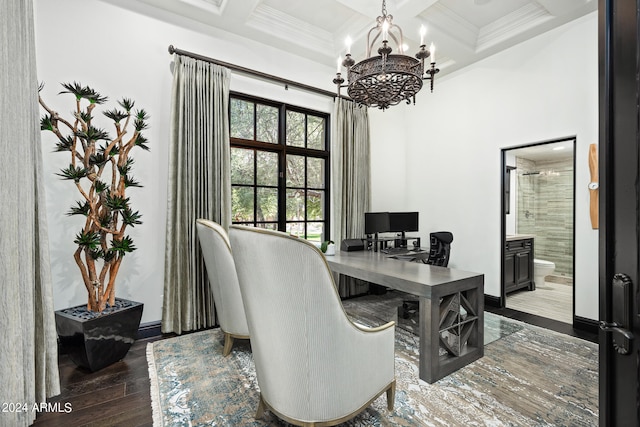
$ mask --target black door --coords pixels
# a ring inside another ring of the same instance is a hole
[[[639,145],[640,137],[638,67],[639,52],[638,27],[638,0],[599,0],[599,63],[600,133],[599,137],[600,179],[600,261],[599,286],[601,331],[599,339],[600,393],[600,426],[639,426],[639,391],[640,329],[638,284],[640,280],[640,206],[639,191],[640,179],[639,168],[640,160]]]

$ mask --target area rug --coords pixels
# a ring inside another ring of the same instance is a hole
[[[417,336],[402,328],[396,328],[396,347],[395,366],[397,387],[394,412],[387,411],[385,395],[372,402],[371,406],[343,426],[594,426],[598,424],[598,379],[597,346],[589,342],[491,314],[485,312],[486,324],[491,328],[503,326],[506,333],[489,333],[491,342],[486,344],[484,357],[433,384],[428,384],[418,378]],[[268,411],[262,420],[254,420],[259,394],[250,346],[247,341],[236,342],[230,356],[222,358],[223,337],[219,328],[150,343],[147,348],[154,422],[154,426],[287,426]]]

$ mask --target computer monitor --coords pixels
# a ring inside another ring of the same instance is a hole
[[[415,232],[419,231],[419,212],[389,212],[389,230],[387,231],[398,233],[411,232]]]
[[[365,234],[370,235],[372,234],[388,232],[390,227],[389,216],[389,212],[370,212],[365,214]]]

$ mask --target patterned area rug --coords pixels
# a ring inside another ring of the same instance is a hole
[[[598,424],[598,383],[597,346],[589,342],[491,314],[485,313],[488,342],[485,347],[485,356],[434,384],[428,384],[418,378],[417,337],[405,328],[396,327],[396,350],[395,365],[397,385],[395,411],[387,412],[385,395],[344,426],[594,426]],[[253,419],[258,402],[258,389],[250,347],[247,341],[236,343],[229,358],[222,358],[223,338],[219,328],[150,343],[147,350],[155,426],[277,426],[288,425],[267,411],[263,420]]]

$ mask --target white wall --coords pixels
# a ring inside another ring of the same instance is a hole
[[[371,211],[419,211],[415,198],[407,192],[406,183],[410,176],[419,176],[407,169],[407,149],[409,145],[407,141],[407,124],[403,117],[404,113],[400,107],[396,106],[384,111],[369,109],[371,140],[371,186],[372,192]],[[424,215],[419,216],[420,224],[420,230],[424,229]]]
[[[415,106],[400,105],[383,112],[371,109],[373,210],[419,210],[422,234],[437,229],[453,230],[455,238],[451,266],[484,273],[486,294],[499,296],[500,216],[500,148],[577,134],[576,315],[597,319],[597,232],[590,229],[588,215],[588,144],[597,141],[597,25],[595,13],[437,81],[434,93],[420,92]],[[169,45],[330,90],[333,65],[324,66],[186,19],[169,24],[170,15],[142,4],[113,0],[108,3],[96,0],[35,0],[37,62],[39,79],[47,84],[42,96],[61,114],[72,110],[65,98],[56,96],[59,82],[77,81],[88,84],[112,98],[131,97],[151,114],[148,136],[153,151],[136,153],[136,176],[146,187],[130,191],[135,209],[142,211],[144,224],[131,231],[139,249],[124,261],[119,277],[119,296],[145,302],[144,323],[161,319],[164,264],[164,244],[171,79]],[[69,163],[63,154],[51,152],[48,137],[43,142],[45,174],[52,177],[46,184],[55,309],[86,302],[85,293],[72,257],[74,236],[78,229],[77,218],[63,215],[76,198],[66,182],[59,181],[53,174]],[[234,90],[330,112],[331,99],[240,76],[234,75],[231,86]]]
[[[399,105],[387,112],[371,111],[373,175],[387,169],[391,155],[404,156],[396,161],[406,168],[405,182],[373,180],[373,205],[379,209],[393,209],[396,201],[420,210],[422,235],[427,236],[430,230],[451,230],[454,237],[450,266],[485,274],[485,294],[500,296],[501,213],[500,208],[501,173],[500,168],[500,149],[567,136],[577,135],[575,277],[576,315],[591,319],[598,318],[598,231],[591,229],[588,215],[588,145],[597,142],[598,120],[597,16],[596,12],[472,65],[436,82],[434,94],[425,90],[417,96],[416,106]],[[404,128],[398,138],[391,138],[389,116]],[[404,200],[398,200],[398,188],[403,188]]]
[[[35,0],[37,65],[39,80],[47,84],[42,94],[48,104],[63,115],[74,109],[67,96],[57,96],[61,82],[77,81],[91,86],[114,101],[125,96],[133,99],[150,114],[150,129],[144,133],[150,141],[151,152],[135,152],[135,175],[145,188],[130,190],[133,208],[143,213],[143,224],[129,230],[139,249],[126,257],[118,275],[118,296],[143,302],[145,306],[142,322],[160,321],[163,291],[169,120],[169,112],[172,77],[170,70],[171,57],[167,49],[169,45],[311,85],[331,89],[331,79],[335,71],[330,64],[325,68],[315,63],[188,20],[168,23],[169,16],[146,5],[132,4],[126,0],[114,0],[109,3],[95,0]],[[61,153],[52,153],[53,142],[49,135],[43,134],[44,175],[50,177],[46,183],[47,210],[50,236],[52,271],[55,309],[86,303],[86,294],[72,256],[74,249],[73,240],[80,227],[78,218],[64,215],[77,198],[71,183],[60,180],[53,174],[70,163],[68,157]],[[237,75],[233,75],[230,89],[328,112],[332,106],[332,99]],[[112,3],[136,7],[139,11],[131,11]]]

